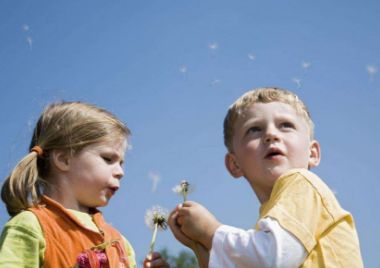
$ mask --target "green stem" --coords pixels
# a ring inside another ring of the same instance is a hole
[[[150,245],[150,252],[148,253],[152,254],[153,253],[156,239],[158,226],[158,223],[155,223],[154,231],[153,234],[152,239]]]
[[[188,201],[187,200],[187,192],[184,192],[183,195],[184,202]]]

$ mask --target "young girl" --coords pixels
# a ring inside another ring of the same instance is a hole
[[[97,207],[105,206],[120,187],[120,180],[124,175],[122,167],[130,129],[118,119],[107,111],[91,105],[79,102],[62,102],[49,105],[39,118],[33,134],[29,152],[16,166],[5,181],[1,191],[1,196],[11,217],[4,227],[0,240],[0,267],[47,267],[57,268],[62,267],[107,267],[111,268],[136,267],[135,255],[132,246],[117,230],[106,223]],[[157,252],[144,260],[144,267],[167,267],[166,263]]]

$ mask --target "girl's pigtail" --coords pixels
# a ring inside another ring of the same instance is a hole
[[[6,205],[7,210],[10,216],[13,216],[33,205],[37,204],[41,195],[39,187],[38,169],[37,166],[38,153],[36,151],[32,151],[21,160],[16,166],[11,173],[6,179],[2,187],[1,192],[1,197],[3,201]]]

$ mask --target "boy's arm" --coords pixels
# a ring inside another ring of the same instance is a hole
[[[290,233],[283,229],[275,219],[269,218],[265,218],[258,221],[259,231],[251,229],[247,231],[233,227],[224,225],[219,228],[214,235],[213,244],[210,255],[209,267],[237,267],[241,268],[256,267],[281,267],[285,268],[289,267],[299,267],[303,262],[307,254],[306,250],[298,239]]]
[[[306,250],[300,241],[290,233],[281,227],[277,220],[270,218],[261,219],[258,223],[259,229],[258,231],[252,229],[247,231],[240,229],[220,224],[208,210],[194,202],[185,202],[182,207],[178,207],[178,216],[177,220],[178,224],[178,229],[184,237],[182,243],[195,240],[203,244],[206,249],[210,251],[208,267],[237,267],[241,268],[250,267],[299,267],[303,262],[307,254]]]

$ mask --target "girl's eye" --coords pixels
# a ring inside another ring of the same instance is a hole
[[[109,163],[113,160],[109,157],[106,157],[104,156],[102,157],[105,162]]]

